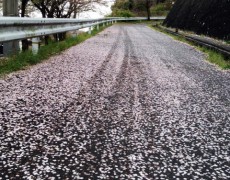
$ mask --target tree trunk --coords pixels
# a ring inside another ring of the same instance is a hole
[[[151,4],[150,6],[150,1],[148,0],[146,0],[146,4],[147,16],[147,20],[150,21],[151,14],[150,10]]]
[[[21,8],[21,17],[25,17],[26,9],[27,3],[28,5],[28,0],[22,0],[21,3],[22,1]],[[27,39],[23,39],[25,40],[22,40],[22,51],[25,51],[29,49],[29,43]]]

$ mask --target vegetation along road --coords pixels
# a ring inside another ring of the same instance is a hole
[[[143,25],[114,25],[96,36],[42,63],[24,71],[12,74],[0,81],[0,179],[125,179],[228,179],[230,175],[229,161],[230,123],[230,71],[223,71],[205,61],[205,56],[192,47],[153,30]]]

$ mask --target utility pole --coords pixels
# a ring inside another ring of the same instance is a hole
[[[17,17],[18,15],[18,0],[3,0],[3,16],[10,17]],[[17,41],[11,41],[13,42],[8,42],[3,44],[3,54],[5,55],[9,55],[15,53],[19,50],[19,42]]]

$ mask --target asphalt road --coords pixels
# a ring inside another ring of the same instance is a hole
[[[96,36],[42,63],[27,70],[9,75],[6,79],[0,79],[0,179],[109,179],[179,179],[230,179],[230,72],[221,70],[205,61],[205,56],[190,46],[172,39],[143,25],[114,25]]]

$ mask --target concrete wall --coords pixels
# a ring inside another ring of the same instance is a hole
[[[230,40],[230,0],[177,0],[169,14],[166,19],[164,23],[167,26],[187,30],[217,38]]]

